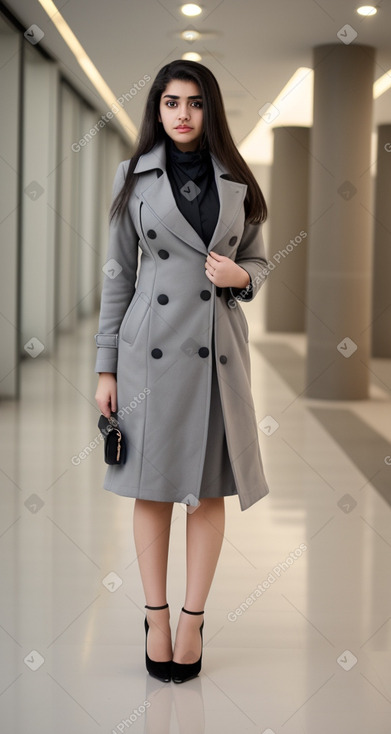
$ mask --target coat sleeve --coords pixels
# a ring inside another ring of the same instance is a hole
[[[236,299],[240,301],[249,301],[253,299],[265,281],[269,271],[267,267],[267,261],[261,224],[247,224],[245,226],[242,238],[236,254],[235,262],[248,272],[251,281],[247,287],[242,289],[236,288],[230,288],[231,295]]]
[[[98,331],[94,338],[97,346],[97,355],[95,367],[95,372],[117,373],[118,334],[121,322],[134,294],[136,281],[138,257],[138,237],[131,218],[129,206],[121,218],[114,217],[109,226],[109,240],[107,258],[103,269],[105,273],[102,290]],[[112,194],[112,202],[123,186],[129,161],[122,161],[118,166],[114,179]]]

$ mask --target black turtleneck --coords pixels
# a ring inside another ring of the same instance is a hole
[[[208,150],[187,151],[183,152],[178,149],[172,139],[167,138],[166,145],[166,170],[177,205],[182,214],[202,239],[207,249],[214,232],[218,218],[220,205],[214,173],[213,164]]]

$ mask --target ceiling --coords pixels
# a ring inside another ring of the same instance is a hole
[[[373,46],[377,48],[375,79],[391,68],[391,5],[390,1],[377,3],[378,13],[372,17],[362,18],[354,11],[359,3],[350,0],[202,0],[203,12],[198,18],[185,18],[179,9],[181,3],[174,0],[58,0],[57,7],[116,97],[125,93],[147,74],[153,78],[161,66],[189,51],[198,51],[202,56],[202,62],[212,70],[220,84],[232,133],[238,146],[260,120],[258,112],[266,103],[274,100],[298,67],[312,67],[312,48],[319,44],[340,43],[336,33],[346,24],[350,24],[358,34],[354,42]],[[13,0],[5,4],[26,29],[34,23],[42,29],[44,36],[40,43],[59,63],[65,75],[87,100],[103,115],[108,108],[97,93],[37,0]],[[138,129],[149,86],[148,84],[123,106]],[[374,102],[374,124],[391,121],[391,90]],[[192,27],[203,34],[201,40],[190,43],[179,38],[179,32]]]

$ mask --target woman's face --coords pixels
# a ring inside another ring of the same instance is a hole
[[[161,96],[159,111],[159,119],[167,135],[172,139],[180,151],[191,151],[196,150],[199,144],[203,129],[203,103],[199,86],[193,81],[174,80],[170,81]]]

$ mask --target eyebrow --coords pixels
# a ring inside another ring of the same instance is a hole
[[[180,99],[180,97],[176,95],[170,95],[168,94],[163,96],[163,98],[167,98],[166,97],[173,99]],[[190,96],[186,98],[188,99],[202,99],[202,96],[200,95],[193,95],[195,96]]]

